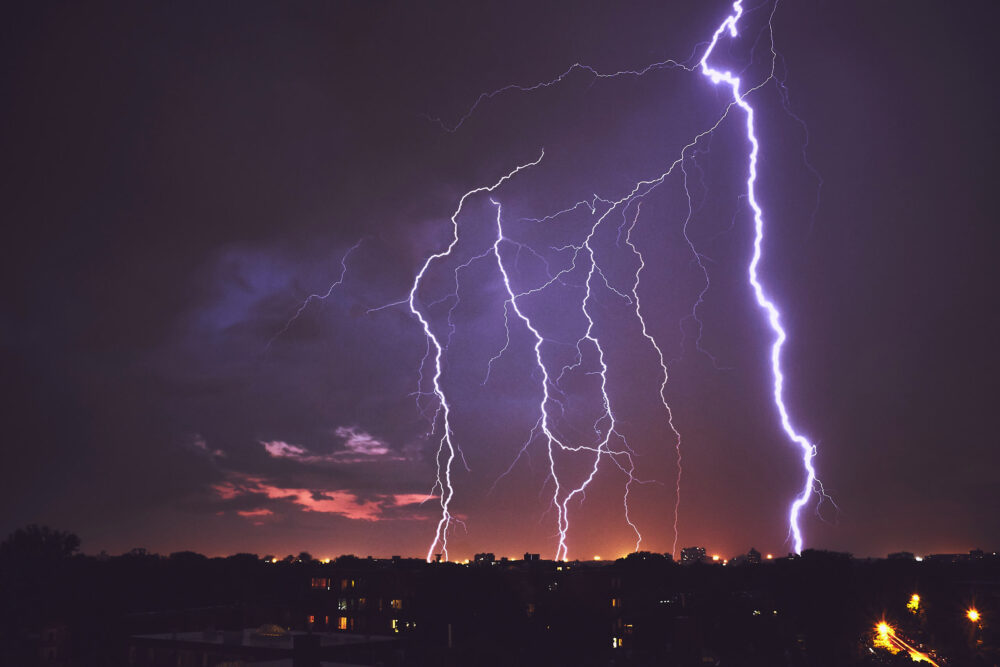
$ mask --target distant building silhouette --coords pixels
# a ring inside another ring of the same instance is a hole
[[[690,547],[682,549],[680,563],[683,565],[689,565],[702,562],[706,559],[706,551],[704,547]]]

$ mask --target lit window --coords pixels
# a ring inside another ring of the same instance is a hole
[[[309,617],[308,615],[308,624],[311,625],[315,624],[315,617],[314,615],[310,615]]]
[[[311,582],[312,588],[317,589],[323,589],[329,587],[329,580],[325,578],[312,578]]]
[[[338,610],[343,611],[347,610],[348,606],[348,602],[346,598],[342,597],[338,599]]]
[[[618,637],[614,637],[613,639],[612,637],[612,648],[621,648],[622,646],[622,639]]]
[[[340,616],[338,622],[338,630],[347,630],[347,624],[348,620],[346,616]]]
[[[616,608],[620,607],[620,599],[616,597],[615,597],[611,599],[611,607]]]
[[[398,619],[392,619],[391,622],[391,627],[394,633],[398,633],[399,631],[399,623]]]
[[[390,607],[395,610],[401,610],[403,605],[401,599],[392,599],[390,602]]]

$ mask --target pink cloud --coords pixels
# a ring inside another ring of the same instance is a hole
[[[436,498],[438,496],[423,494],[396,494],[392,496],[393,501],[396,506],[400,506],[417,504],[421,504],[429,500]]]
[[[221,498],[225,500],[231,500],[237,496],[239,492],[235,485],[229,482],[224,482],[222,483],[212,485],[212,487]]]
[[[345,439],[345,446],[348,451],[358,455],[369,456],[383,456],[389,453],[389,448],[387,444],[377,438],[366,432],[362,431],[356,427],[338,427],[334,432],[337,436]]]
[[[229,480],[212,485],[212,489],[222,500],[232,500],[244,494],[262,494],[269,499],[289,501],[303,511],[334,514],[355,520],[374,521],[383,520],[385,509],[421,503],[437,496],[422,494],[377,494],[371,499],[362,500],[357,494],[346,490],[338,490],[317,492],[309,489],[280,487],[267,482],[263,478],[236,474],[232,474]],[[265,508],[247,510],[240,510],[236,513],[247,518],[256,518],[273,515],[273,511]]]
[[[327,454],[315,454],[301,446],[277,440],[260,442],[272,458],[288,459],[307,464],[352,464],[382,461],[405,461],[407,457],[396,454],[395,455],[387,443],[373,435],[353,426],[349,427],[341,426],[334,430],[334,435],[343,439],[343,449]]]
[[[360,501],[356,495],[346,491],[335,491],[323,494],[323,498],[317,499],[312,491],[306,489],[284,488],[259,483],[258,488],[270,498],[290,500],[301,507],[305,511],[339,514],[348,518],[373,521],[378,520],[381,509],[380,503],[373,501]]]
[[[263,442],[265,449],[270,456],[277,458],[292,458],[297,459],[308,458],[307,452],[304,448],[281,441],[271,441],[269,442]]]

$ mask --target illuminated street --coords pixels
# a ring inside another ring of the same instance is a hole
[[[876,626],[876,637],[874,643],[875,647],[884,648],[895,654],[904,651],[908,653],[914,662],[925,662],[937,667],[941,666],[927,654],[919,650],[899,634],[897,630],[887,623],[883,621]]]

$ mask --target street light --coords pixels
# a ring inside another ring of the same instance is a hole
[[[974,623],[978,623],[981,619],[980,613],[975,608],[971,608],[966,611],[966,616],[968,620]]]

